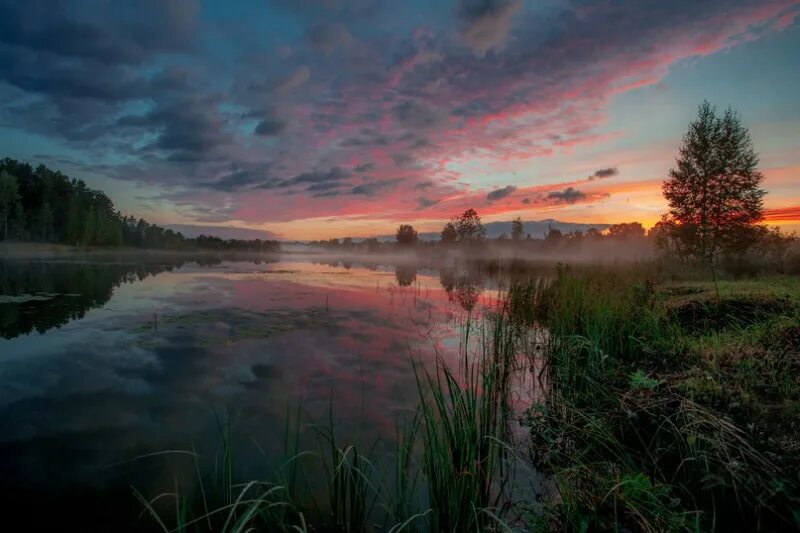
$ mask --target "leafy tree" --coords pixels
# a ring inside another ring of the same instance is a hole
[[[67,237],[68,242],[76,245],[79,243],[82,232],[83,224],[82,220],[83,216],[80,200],[78,194],[71,194],[68,201]]]
[[[464,243],[473,243],[483,241],[486,236],[486,231],[475,209],[469,208],[458,219],[455,226],[457,238],[457,242]]]
[[[407,224],[403,224],[398,227],[396,234],[396,240],[398,244],[403,245],[415,245],[418,241],[418,234],[412,225]]]
[[[519,216],[512,220],[512,224],[511,235],[512,240],[517,241],[521,240],[523,238],[524,230],[522,222]]]
[[[632,222],[630,223],[621,223],[610,226],[608,230],[608,234],[610,237],[627,240],[630,239],[644,238],[646,233],[644,228],[640,222]]]
[[[9,224],[11,227],[14,237],[20,240],[26,240],[28,237],[28,227],[27,229],[28,221],[27,222],[28,217],[20,200],[14,204],[12,215]]]
[[[552,247],[556,247],[562,242],[563,238],[563,233],[559,229],[551,227],[548,228],[548,231],[545,235],[544,242],[546,246]]]
[[[80,243],[83,245],[89,245],[93,243],[96,232],[96,215],[93,205],[89,210],[84,218],[84,222],[82,232],[80,239]]]
[[[377,238],[375,237],[371,237],[364,240],[364,244],[369,251],[376,251],[379,247],[379,243]]]
[[[49,203],[44,201],[39,212],[39,216],[38,221],[40,226],[41,232],[41,236],[43,241],[47,241],[48,237],[48,230],[52,223],[53,217],[53,213]]]
[[[585,235],[586,239],[590,240],[595,241],[599,240],[603,238],[602,232],[596,228],[592,227],[586,230]]]
[[[454,222],[450,220],[444,227],[441,233],[441,242],[445,244],[451,244],[456,242],[458,236]]]
[[[14,211],[20,200],[18,181],[16,177],[8,172],[4,170],[0,174],[0,218],[3,222],[4,240],[8,240],[9,215]]]
[[[681,249],[695,252],[712,265],[717,252],[731,246],[738,236],[762,219],[764,190],[759,188],[764,176],[757,170],[758,158],[747,130],[736,113],[729,107],[720,118],[713,106],[706,101],[699,106],[697,118],[690,124],[680,149],[676,168],[670,169],[669,178],[663,185],[663,193],[669,204],[668,221],[663,227],[672,231],[673,239],[680,241]]]

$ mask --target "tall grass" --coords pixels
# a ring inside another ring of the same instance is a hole
[[[472,361],[465,350],[460,375],[439,361],[432,372],[415,365],[421,404],[423,454],[422,461],[430,504],[429,529],[435,531],[476,531],[497,526],[502,514],[510,459],[507,434],[510,376],[515,355],[514,330],[505,329],[506,321],[501,314],[496,314],[489,332],[491,338],[482,342],[480,355]]]
[[[615,529],[628,528],[645,531],[711,529],[746,524],[754,528],[766,523],[791,524],[797,493],[786,473],[754,444],[746,428],[734,422],[727,412],[686,398],[681,387],[688,369],[696,370],[699,360],[687,349],[693,342],[659,299],[652,285],[612,275],[576,274],[568,269],[560,269],[554,280],[537,280],[511,289],[509,299],[518,319],[547,331],[548,345],[543,354],[547,388],[541,402],[531,411],[531,453],[538,467],[550,476],[549,515],[542,521],[550,527]]]
[[[135,492],[146,511],[163,531],[186,531],[203,524],[213,531],[267,530],[272,531],[303,531],[308,519],[324,530],[354,532],[371,531],[381,520],[390,531],[479,531],[507,529],[506,520],[512,505],[509,484],[515,458],[508,443],[508,426],[511,409],[509,399],[521,328],[510,321],[506,308],[500,308],[476,324],[464,324],[460,360],[456,368],[450,368],[440,356],[431,368],[412,361],[420,402],[412,416],[399,418],[392,474],[382,473],[375,463],[376,445],[365,452],[351,442],[338,440],[332,406],[326,424],[305,423],[317,436],[316,448],[299,451],[299,431],[303,423],[299,408],[293,418],[288,410],[284,437],[284,462],[274,469],[268,481],[239,482],[236,477],[234,441],[237,420],[233,417],[216,417],[221,443],[215,457],[211,486],[207,488],[197,466],[201,498],[191,498],[173,493],[159,495],[152,501]],[[317,502],[312,486],[316,480],[324,480],[324,501]],[[174,497],[176,508],[158,511],[155,502]],[[177,526],[167,527],[167,514]],[[315,466],[308,466],[313,457]]]
[[[337,440],[333,418],[333,409],[331,404],[328,426],[314,427],[320,437],[319,456],[322,462],[322,470],[327,490],[329,510],[331,514],[331,524],[336,531],[359,532],[366,530],[380,493],[378,486],[375,482],[375,467],[367,455],[360,453],[358,447],[352,444],[340,445]]]
[[[237,481],[235,477],[235,460],[233,440],[236,424],[235,417],[229,414],[222,416],[215,414],[220,435],[220,446],[215,456],[209,487],[201,471],[199,461],[201,456],[195,452],[169,452],[187,456],[193,461],[196,474],[196,489],[182,491],[176,478],[173,491],[159,493],[149,499],[132,486],[133,494],[143,507],[143,514],[149,515],[159,530],[164,532],[211,531],[225,533],[242,533],[250,531],[259,526],[271,531],[292,532],[306,532],[307,528],[303,514],[293,505],[290,492],[286,485],[274,482],[257,480]],[[167,505],[172,500],[173,506]]]

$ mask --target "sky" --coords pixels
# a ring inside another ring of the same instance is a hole
[[[134,0],[0,0],[0,155],[53,167],[105,191],[122,211],[156,223],[257,229],[287,240],[392,234],[399,223],[412,223],[421,231],[437,231],[448,218],[472,207],[487,221],[556,219],[571,222],[606,223],[637,221],[651,227],[667,209],[660,187],[673,164],[683,134],[704,98],[721,109],[733,105],[750,131],[764,176],[766,223],[800,231],[800,0],[405,0]]]

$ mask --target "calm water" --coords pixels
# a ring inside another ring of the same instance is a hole
[[[82,262],[78,261],[0,262],[0,487],[3,504],[19,514],[25,507],[34,522],[54,520],[54,514],[38,512],[42,505],[59,513],[60,524],[78,520],[102,530],[102,522],[124,524],[141,510],[130,495],[129,484],[151,494],[169,488],[175,476],[192,478],[193,462],[174,455],[132,460],[146,453],[195,447],[212,455],[219,441],[216,416],[236,416],[237,464],[250,478],[259,476],[282,441],[288,407],[301,405],[309,419],[326,423],[331,402],[340,438],[363,443],[392,441],[397,415],[417,405],[417,391],[410,358],[431,362],[437,352],[446,358],[457,358],[462,320],[497,297],[498,283],[450,269],[420,269],[410,266],[319,263],[301,257],[271,262],[167,263]]]

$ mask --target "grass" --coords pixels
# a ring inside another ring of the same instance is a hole
[[[160,531],[305,531],[312,523],[315,530],[354,532],[373,531],[378,526],[397,533],[404,531],[480,531],[508,529],[505,519],[511,506],[509,485],[515,459],[507,442],[508,421],[511,414],[509,396],[520,332],[502,309],[476,324],[464,323],[461,362],[457,368],[449,368],[440,357],[431,368],[412,361],[419,395],[419,408],[409,416],[398,417],[393,465],[387,473],[377,466],[377,443],[364,451],[351,442],[341,440],[337,434],[332,404],[326,424],[315,424],[298,409],[293,417],[287,410],[284,438],[284,461],[264,480],[239,481],[236,477],[234,439],[237,419],[231,416],[217,416],[220,439],[210,476],[201,475],[200,456],[194,452],[187,454],[195,462],[198,488],[193,494],[181,494],[177,487],[148,499],[134,488],[134,494]],[[302,427],[311,428],[318,438],[315,448],[299,451],[299,435]],[[316,488],[323,481],[321,499]],[[160,505],[171,500],[175,505]]]
[[[429,500],[428,531],[481,531],[501,525],[504,500],[512,454],[506,442],[508,418],[510,414],[509,397],[511,375],[516,357],[517,335],[501,313],[494,313],[482,333],[491,337],[481,339],[481,353],[471,362],[468,353],[462,362],[462,372],[458,374],[440,362],[432,374],[415,366],[421,403],[422,462]]]
[[[717,286],[694,278],[680,283],[675,270],[664,274],[650,264],[635,266],[570,269],[562,266],[552,275],[515,283],[500,306],[463,325],[459,365],[451,368],[440,357],[431,365],[413,362],[419,400],[417,411],[397,418],[397,435],[388,467],[379,445],[360,447],[337,434],[333,407],[325,424],[315,424],[299,410],[287,413],[283,461],[262,481],[236,479],[233,418],[218,418],[221,441],[211,476],[202,476],[198,453],[186,454],[195,462],[198,488],[189,494],[175,488],[150,498],[136,492],[145,512],[162,531],[472,531],[768,531],[800,527],[800,288],[796,279],[781,277],[742,282],[722,279]],[[536,401],[524,415],[527,453],[521,457],[511,431],[518,418],[510,403],[518,375],[528,372]],[[525,498],[518,490],[517,472],[529,464],[539,473],[539,498]],[[317,436],[317,446],[300,451],[300,429],[310,427]]]
[[[509,298],[533,316],[521,315],[530,325],[546,329],[550,340],[542,358],[547,371],[544,399],[531,410],[531,455],[538,469],[549,477],[546,512],[538,521],[543,529],[672,531],[677,530],[769,530],[796,527],[800,493],[797,488],[798,454],[769,440],[784,432],[777,425],[765,426],[761,412],[769,407],[795,405],[798,393],[797,353],[775,341],[777,332],[790,331],[799,324],[797,292],[785,292],[794,282],[744,284],[740,292],[733,283],[721,283],[719,303],[710,303],[708,284],[648,283],[632,276],[560,270],[552,282],[535,281],[512,289]],[[787,427],[796,427],[798,418],[786,411],[773,413]],[[688,320],[684,311],[687,305],[692,309]]]

